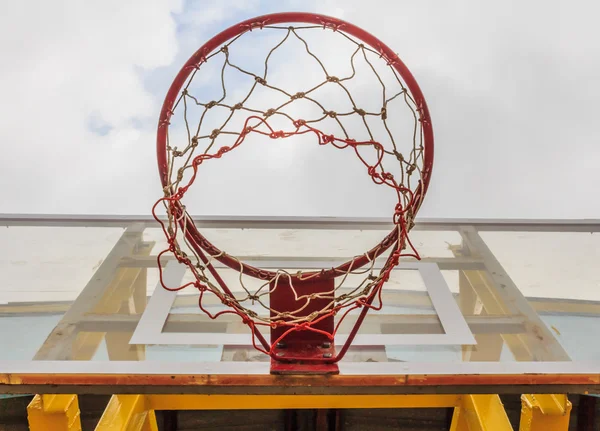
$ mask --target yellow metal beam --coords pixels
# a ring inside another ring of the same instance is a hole
[[[522,403],[521,416],[519,431],[564,431],[568,430],[571,410],[572,406],[566,395],[540,394],[535,395],[522,395],[521,399]]]
[[[547,415],[564,416],[571,408],[571,404],[566,394],[539,394],[537,395],[526,395],[522,396],[527,400],[527,402],[536,406],[543,414]]]
[[[238,410],[263,409],[323,409],[336,408],[340,409],[357,408],[363,409],[376,408],[455,408],[451,431],[508,431],[512,429],[498,395],[321,395],[165,395],[116,395],[112,397],[95,431],[157,431],[154,410]]]
[[[149,409],[146,396],[142,395],[113,395],[110,400],[96,428],[96,431],[158,431],[155,413],[153,409]]]
[[[459,272],[459,303],[463,314],[500,315],[509,315],[510,313],[507,306],[495,290],[493,283],[483,270],[464,270]],[[528,345],[525,334],[475,334],[477,344],[474,346],[462,346],[463,361],[499,361],[503,343],[506,343],[517,361],[533,361],[533,355]],[[463,251],[461,247],[453,246],[451,250],[455,257],[464,257],[464,253],[469,251]]]
[[[27,408],[29,427],[31,431],[81,431],[80,411],[79,410],[78,399],[76,395],[35,395]]]
[[[460,405],[455,408],[452,420],[450,431],[484,431],[488,430],[499,431],[512,431],[513,429],[509,421],[502,403],[498,395],[463,395],[461,399]]]
[[[352,408],[443,408],[458,406],[461,398],[457,395],[147,395],[148,408],[155,410],[239,410],[262,409],[322,409],[337,408],[341,409]]]
[[[459,229],[466,250],[470,257],[480,258],[484,260],[486,269],[478,271],[463,271],[469,278],[468,272],[473,272],[474,278],[487,287],[487,291],[481,291],[489,298],[486,300],[478,294],[489,314],[522,315],[527,318],[526,327],[526,332],[520,335],[513,335],[503,334],[506,343],[511,349],[516,360],[545,361],[566,361],[570,360],[569,356],[520,291],[518,287],[503,269],[501,264],[473,226],[464,226]],[[532,359],[519,359],[519,356],[530,356]]]

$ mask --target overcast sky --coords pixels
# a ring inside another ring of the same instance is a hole
[[[435,162],[430,190],[421,217],[564,218],[600,218],[600,201],[597,190],[600,179],[600,56],[597,2],[563,1],[359,1],[355,0],[201,1],[113,1],[91,2],[57,1],[7,2],[0,17],[2,64],[0,71],[0,135],[2,139],[0,177],[3,188],[0,213],[147,214],[160,193],[155,152],[155,127],[164,95],[180,67],[203,42],[223,28],[253,16],[276,11],[303,10],[338,16],[368,30],[395,50],[415,75],[430,107],[436,140]],[[308,168],[289,174],[291,165],[316,162],[312,153],[282,153],[275,147],[270,154],[258,154],[232,172],[217,172],[197,190],[204,203],[193,213],[251,215],[386,216],[387,206],[375,203],[365,171],[341,172],[339,178],[364,178],[365,188],[345,189],[343,180],[330,181],[318,162],[313,173]],[[276,166],[280,167],[257,171],[256,166]]]

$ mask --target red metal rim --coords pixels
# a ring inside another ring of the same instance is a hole
[[[318,25],[340,30],[360,40],[379,52],[387,59],[402,78],[421,112],[424,148],[424,159],[420,182],[416,189],[414,202],[421,202],[428,189],[433,164],[434,142],[432,125],[429,110],[421,90],[412,74],[395,52],[374,36],[353,24],[329,16],[300,12],[288,12],[265,15],[249,19],[234,25],[216,35],[197,50],[188,60],[176,76],[167,93],[160,113],[157,134],[157,156],[160,179],[164,188],[168,185],[167,138],[169,122],[175,102],[190,75],[205,58],[229,40],[249,30],[267,25],[290,23],[304,23]],[[274,272],[264,270],[245,264],[241,268],[238,260],[224,253],[205,238],[191,221],[184,218],[181,223],[188,240],[195,246],[200,247],[228,267],[254,277],[267,280],[275,276]],[[398,229],[394,228],[382,241],[360,258],[349,261],[331,270],[318,272],[318,277],[330,278],[353,269],[359,268],[386,251],[398,238]],[[419,208],[415,207],[412,214],[416,214]]]

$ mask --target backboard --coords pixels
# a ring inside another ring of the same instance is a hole
[[[13,393],[51,392],[132,393],[305,393],[312,394],[407,393],[600,392],[600,317],[599,220],[418,220],[411,237],[423,260],[402,260],[383,290],[383,310],[369,312],[348,354],[339,364],[339,376],[276,376],[269,374],[269,358],[252,348],[249,330],[237,316],[225,315],[213,320],[198,310],[198,293],[193,287],[177,292],[166,291],[158,284],[157,252],[165,247],[165,240],[154,219],[144,216],[79,216],[3,215],[0,220],[0,345],[0,392]],[[327,268],[365,250],[390,230],[389,219],[198,217],[195,222],[207,236],[241,259],[260,268],[285,268],[291,271]],[[173,286],[191,278],[185,267],[173,260],[167,263],[164,278]],[[229,286],[239,286],[238,273],[221,268]],[[206,306],[218,311],[222,304],[207,298]],[[342,343],[348,329],[342,326],[335,342]]]

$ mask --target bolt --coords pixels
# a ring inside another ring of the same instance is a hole
[[[286,348],[286,344],[283,342],[278,342],[276,345],[276,347],[281,349]]]
[[[325,358],[332,358],[332,353],[324,353],[323,356]]]
[[[284,352],[278,352],[277,351],[276,356],[280,357],[284,356]]]
[[[322,344],[322,348],[331,348],[331,343],[329,342],[325,342]]]

